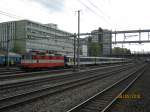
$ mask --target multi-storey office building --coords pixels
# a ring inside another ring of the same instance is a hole
[[[102,36],[103,36],[102,40],[103,44],[102,43],[103,49],[103,54],[104,56],[111,55],[112,51],[112,43],[111,45],[112,40],[112,36],[111,31],[107,30],[103,30]]]
[[[57,53],[71,55],[73,54],[73,47],[74,49],[73,43],[74,41],[71,33],[58,29],[56,24],[43,24],[27,20],[21,20],[19,21],[15,21],[0,23],[0,47],[3,49],[7,49],[7,45],[9,45],[9,49],[12,51],[14,51],[22,53],[26,52],[30,50],[48,50],[52,52]],[[8,42],[9,39],[9,44],[7,44]]]
[[[94,30],[90,33],[93,34],[89,37],[86,38],[91,41],[88,42],[100,43],[102,46],[102,50],[101,48],[102,52],[101,50],[102,54],[100,55],[106,56],[111,54],[112,50],[112,43],[111,45],[112,38],[111,31],[104,29],[99,28],[98,30]]]

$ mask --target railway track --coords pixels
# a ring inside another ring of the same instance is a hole
[[[106,111],[109,112],[149,112],[150,110],[150,100],[149,98],[150,94],[150,90],[149,81],[150,77],[149,72],[150,74],[150,70],[149,68],[150,64],[148,64],[147,68],[143,75],[138,79],[136,81],[133,85],[129,88],[114,102],[110,106]]]
[[[25,74],[24,77],[19,76],[21,75],[18,76],[22,78],[18,80],[18,78],[14,80],[7,80],[1,81],[0,86],[1,87],[0,90],[8,89],[11,88],[15,88],[21,86],[28,85],[32,85],[37,83],[38,84],[45,82],[53,81],[57,81],[64,80],[64,79],[69,80],[73,78],[79,78],[87,76],[89,76],[97,74],[98,71],[101,71],[101,74],[103,74],[114,71],[119,70],[126,69],[134,66],[134,64],[130,64],[129,66],[128,63],[125,67],[125,65],[121,66],[122,65],[116,66],[106,67],[100,68],[96,68],[94,69],[76,72],[75,73],[73,72],[69,72],[61,74],[56,75],[55,73],[55,75],[47,74],[44,75],[43,73],[50,73],[50,71],[47,71],[37,72],[37,74],[32,74],[30,73],[32,75],[28,75],[28,77]],[[38,73],[41,76],[37,76]],[[36,77],[31,77],[34,76],[35,76],[36,75]],[[120,67],[119,69],[117,68]],[[28,78],[24,78],[25,77],[26,77]],[[58,72],[57,70],[56,72]]]
[[[117,98],[131,86],[145,71],[145,65],[144,65],[135,71],[131,73],[125,77],[118,81],[96,94],[91,97],[85,101],[79,104],[67,111],[68,112],[106,112],[109,107],[115,102]]]
[[[3,67],[0,67],[0,72],[4,72],[13,71],[19,71],[22,70],[18,67],[11,67],[7,68],[7,66]]]
[[[8,70],[6,71],[0,71],[0,76],[2,77],[6,77],[7,75],[11,75],[21,73],[25,73],[25,71],[21,70]]]
[[[19,67],[11,67],[7,68],[7,66],[3,67],[0,67],[0,75],[5,75],[6,74],[7,75],[13,73],[17,72],[15,73],[19,72],[17,73],[22,72],[28,72],[35,71],[35,70],[23,69],[18,66]],[[55,70],[60,70],[65,68],[46,68],[48,69],[44,68],[46,69],[36,69],[37,72],[38,71],[42,71]],[[105,64],[101,65],[96,65],[90,66],[91,68],[102,67],[114,65],[118,65],[116,64]],[[85,69],[88,67],[81,67],[82,69],[86,68]]]
[[[22,71],[13,71],[9,72],[11,71],[5,72],[1,72],[0,75],[0,81],[10,80],[13,79],[17,79],[24,78],[33,77],[40,76],[40,75],[44,76],[55,73],[59,73],[70,72],[72,71],[72,68],[67,68],[63,69],[54,70],[56,69],[54,69],[42,71],[32,71],[28,72]],[[96,66],[86,67],[82,67],[82,70],[96,69],[98,68],[99,70],[99,68],[103,69],[108,68],[120,66],[124,66],[122,65],[117,65],[113,66],[101,66],[103,67]]]
[[[59,92],[64,91],[68,89],[76,87],[89,83],[93,81],[102,79],[103,78],[108,77],[117,73],[121,71],[125,70],[125,67],[119,70],[111,71],[106,73],[100,74],[102,75],[96,74],[94,73],[96,72],[91,72],[87,77],[73,78],[75,79],[64,81],[66,82],[62,81],[61,83],[56,83],[58,84],[51,86],[53,85],[46,86],[41,88],[35,89],[35,88],[29,91],[25,91],[21,93],[11,96],[4,97],[0,98],[0,111],[2,111],[10,108],[16,105],[18,105],[26,102],[29,101],[45,96],[51,94],[55,94]],[[126,68],[126,69],[130,67],[129,66],[127,67]],[[79,76],[81,76],[80,74]],[[20,84],[19,86],[21,86]]]
[[[47,74],[56,73],[61,73],[69,71],[72,71],[72,69],[63,69],[59,70],[53,70],[39,71],[31,71],[33,72],[29,71],[28,72],[24,71],[16,71],[4,73],[0,73],[5,75],[0,75],[0,79],[1,81],[6,80],[14,79],[21,78],[31,77],[38,76],[42,74],[46,74],[49,73]]]

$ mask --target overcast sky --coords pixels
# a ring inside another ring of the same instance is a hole
[[[74,33],[77,32],[77,10],[81,10],[81,32],[91,32],[89,31],[99,28],[97,27],[101,27],[105,29],[115,30],[119,30],[142,29],[150,29],[150,13],[149,15],[150,7],[150,0],[0,0],[0,22],[7,21],[22,19],[27,19],[35,21],[42,23],[56,23],[60,29]],[[145,46],[141,45],[140,50],[145,48]],[[131,48],[136,50],[140,48],[132,48],[131,46]]]

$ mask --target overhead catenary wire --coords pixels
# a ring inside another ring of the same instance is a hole
[[[6,12],[0,10],[0,14],[11,18],[18,19],[24,19],[24,18],[10,13]]]
[[[94,14],[98,17],[104,21],[106,22],[104,23],[108,23],[106,24],[111,25],[111,22],[110,24],[108,20],[107,20],[102,16],[97,13],[88,6],[82,2],[80,1],[82,0],[78,0],[80,4],[81,4]]]
[[[111,18],[107,15],[98,7],[92,2],[89,0],[87,0],[90,4],[98,10],[108,19]]]

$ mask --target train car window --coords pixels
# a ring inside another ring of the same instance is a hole
[[[26,55],[22,55],[24,56],[21,58],[26,59]]]
[[[86,59],[87,58],[83,58],[83,62],[85,62],[87,60],[88,62],[88,58]]]
[[[84,58],[84,61],[90,61],[90,59],[88,58]]]
[[[93,58],[88,58],[88,62],[89,60],[91,63],[92,59]]]
[[[67,58],[68,57],[64,56],[64,62],[67,62]]]
[[[23,59],[32,59],[32,55],[28,54],[24,55],[23,54]]]
[[[5,57],[3,55],[2,57],[3,61],[5,61]]]
[[[84,62],[84,58],[80,58],[80,62]]]
[[[70,57],[67,57],[67,62],[70,62]]]
[[[105,59],[101,58],[99,59],[97,60],[99,61],[105,61]]]
[[[75,61],[74,57],[73,59],[73,63]]]
[[[32,59],[32,55],[27,56],[30,57],[27,59]]]
[[[25,59],[25,55],[22,55],[22,59]]]
[[[68,56],[67,58],[66,56],[66,60],[68,63],[70,58]]]
[[[80,58],[80,62],[83,62],[83,60],[84,59]]]
[[[70,58],[70,62],[73,62],[73,60],[74,59]]]

